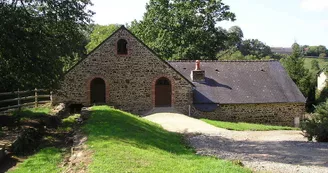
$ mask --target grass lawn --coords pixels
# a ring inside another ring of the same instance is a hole
[[[299,130],[298,128],[282,126],[263,125],[261,124],[244,123],[240,122],[234,123],[236,122],[227,122],[204,119],[200,119],[203,121],[207,123],[220,128],[224,128],[229,130],[244,131],[261,131],[280,130]]]
[[[93,152],[92,161],[88,168],[88,172],[140,172],[144,173],[151,172],[177,172],[181,173],[200,172],[252,172],[249,170],[233,164],[233,163],[215,158],[196,155],[193,150],[185,145],[182,135],[166,131],[156,124],[122,111],[113,109],[106,106],[97,106],[92,109],[92,116],[82,128],[88,136],[87,144]]]
[[[309,69],[310,71],[311,69],[311,61],[313,60],[317,60],[319,63],[320,68],[322,68],[326,66],[327,64],[328,66],[328,58],[305,58],[304,60],[304,64],[305,68]]]
[[[41,115],[47,115],[51,113],[51,107],[49,106],[42,106],[44,107],[28,108],[24,108],[20,111],[17,111],[13,112],[13,116],[18,116],[24,118],[33,118],[37,117]]]
[[[58,166],[59,164],[62,160],[62,154],[59,149],[53,148],[46,148],[41,150],[36,154],[30,157],[23,162],[17,165],[15,169],[11,171],[8,172],[11,173],[27,173],[31,172],[40,173],[58,173],[62,171]]]

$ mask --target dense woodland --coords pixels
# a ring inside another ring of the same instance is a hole
[[[94,24],[91,18],[94,13],[87,8],[93,3],[89,0],[58,1],[50,0],[39,1],[33,0],[0,0],[0,82],[0,91],[10,91],[19,89],[44,88],[55,89],[64,73],[79,60],[84,57],[120,26],[113,23],[105,26]],[[140,21],[133,21],[125,26],[131,31],[164,59],[169,60],[175,59],[234,60],[246,60],[275,59],[280,60],[294,81],[308,100],[308,109],[311,110],[315,100],[316,73],[320,70],[318,62],[313,62],[310,70],[305,68],[303,56],[312,56],[325,57],[328,49],[324,46],[300,46],[296,42],[293,46],[293,54],[289,56],[272,53],[269,46],[257,39],[244,39],[242,28],[235,26],[227,29],[220,27],[220,21],[233,21],[238,18],[230,9],[229,5],[225,4],[221,1],[203,0],[190,1],[180,0],[150,0],[146,7],[146,12]]]

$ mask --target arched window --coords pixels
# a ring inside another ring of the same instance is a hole
[[[128,53],[127,50],[127,41],[123,39],[120,39],[117,43],[117,54],[120,55],[126,55]]]

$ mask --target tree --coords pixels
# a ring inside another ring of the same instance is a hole
[[[235,47],[240,48],[240,46],[242,42],[243,36],[244,38],[243,32],[240,27],[236,26],[232,26],[228,31],[229,37],[231,41],[230,40],[229,46],[237,46]]]
[[[146,12],[141,21],[133,21],[130,28],[135,34],[156,52],[164,58],[169,59],[214,59],[217,52],[226,49],[226,42],[229,38],[227,31],[217,26],[218,22],[226,20],[235,20],[235,15],[230,11],[229,6],[224,4],[221,0],[196,0],[192,1],[180,0],[151,0],[146,6]]]
[[[81,0],[63,1],[45,0],[41,1],[33,0],[26,1],[10,0],[0,0],[0,58],[0,90],[28,89],[36,87],[42,88],[47,88],[55,85],[61,75],[64,64],[62,57],[73,58],[75,54],[81,55],[85,53],[86,38],[84,31],[91,20],[90,17],[94,14],[85,8],[91,4],[90,0]]]
[[[293,51],[292,55],[289,56],[280,60],[282,64],[288,73],[291,78],[299,88],[305,97],[308,97],[307,102],[307,106],[308,110],[311,109],[313,102],[314,104],[315,94],[315,78],[311,77],[313,76],[309,71],[309,70],[304,67],[304,59],[301,57],[303,56],[301,52],[302,52],[300,46],[296,43],[294,43],[292,47]]]
[[[326,53],[320,53],[319,56],[319,58],[325,58],[327,56]]]
[[[328,52],[326,47],[322,45],[318,45],[320,46],[303,46],[305,49],[305,55],[308,56],[320,56],[320,54],[327,54]]]
[[[326,54],[327,52],[327,48],[325,46],[321,45],[320,45],[317,47],[318,53],[319,56],[322,52],[322,54]]]
[[[243,55],[242,54],[240,51],[227,52],[223,51],[224,52],[220,52],[217,56],[219,60],[245,60],[245,56]]]
[[[109,25],[96,25],[94,26],[91,34],[90,35],[90,41],[87,45],[86,48],[88,52],[90,52],[95,48],[108,37],[115,31],[119,28],[119,25],[111,24]]]
[[[315,59],[311,61],[311,70],[315,72],[316,73],[318,73],[320,70],[320,68],[318,60],[315,60]]]
[[[244,56],[251,55],[255,56],[258,59],[260,59],[267,56],[271,56],[274,54],[271,52],[271,48],[262,42],[257,39],[247,39],[243,41],[242,41],[241,45],[239,49]]]
[[[328,142],[328,99],[326,102],[322,103],[318,106],[316,107],[315,112],[312,118],[310,119],[305,120],[301,125],[301,128],[304,133],[304,136],[308,138],[309,141],[312,141],[314,139],[318,141],[319,142]]]

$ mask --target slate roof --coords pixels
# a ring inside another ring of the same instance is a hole
[[[191,71],[195,69],[195,61],[169,61],[169,64],[189,80],[195,85],[194,93],[194,104],[209,104],[213,103],[224,104],[271,103],[305,103],[306,100],[298,88],[278,61],[269,60],[265,61],[201,61],[200,69],[205,71],[205,83],[192,82],[190,75]]]
[[[293,51],[294,50],[290,47],[271,47],[271,51],[274,53],[281,54],[291,55]]]

